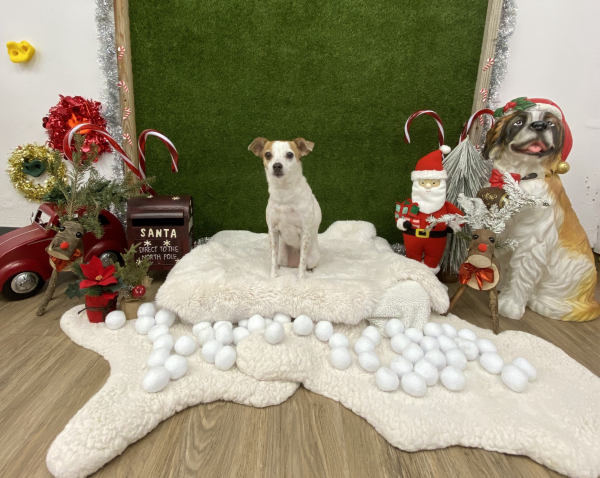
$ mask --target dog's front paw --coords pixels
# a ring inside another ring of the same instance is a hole
[[[525,310],[525,305],[520,305],[514,298],[509,295],[504,295],[500,294],[498,301],[498,310],[499,314],[505,317],[515,320],[521,319],[524,314]]]

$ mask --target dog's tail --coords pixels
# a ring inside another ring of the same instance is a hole
[[[582,278],[578,285],[575,289],[573,297],[569,298],[567,302],[572,308],[571,312],[565,316],[560,319],[566,321],[584,322],[592,320],[600,316],[600,305],[594,298],[597,280],[597,271],[593,266]]]

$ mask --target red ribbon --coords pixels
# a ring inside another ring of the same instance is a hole
[[[178,172],[178,153],[173,143],[164,135],[156,130],[150,129],[144,130],[140,135],[138,142],[138,150],[139,170],[133,163],[115,139],[111,137],[105,129],[99,126],[88,123],[82,123],[72,128],[65,136],[63,142],[63,149],[66,157],[72,161],[73,157],[73,151],[71,147],[74,135],[78,131],[84,129],[87,131],[96,131],[105,138],[135,176],[139,179],[146,179],[145,147],[147,136],[156,136],[163,142],[168,149],[171,155],[172,163],[171,168],[173,172]],[[155,196],[157,194],[151,186],[141,186],[142,193],[150,193]]]
[[[78,249],[75,249],[75,251],[69,260],[60,259],[56,257],[50,255],[50,259],[54,264],[57,271],[60,272],[66,267],[72,263],[78,258],[82,256],[82,252]]]
[[[467,284],[471,278],[474,273],[476,278],[479,290],[482,290],[483,282],[493,283],[494,279],[494,270],[491,268],[479,268],[469,263],[463,263],[459,269],[459,280],[461,284]]]
[[[504,178],[502,173],[498,169],[493,169],[490,179],[490,186],[499,188],[503,190],[504,182]],[[521,179],[521,175],[514,173],[510,173],[511,177],[518,183]]]

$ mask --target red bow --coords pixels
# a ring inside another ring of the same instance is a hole
[[[66,267],[76,260],[78,258],[82,256],[82,252],[79,249],[75,249],[75,251],[69,260],[64,260],[50,255],[50,259],[54,264],[57,271],[60,272]]]
[[[498,169],[493,169],[490,179],[490,186],[499,188],[503,189],[504,182],[504,178],[502,173]],[[518,183],[521,179],[521,175],[514,173],[510,173],[513,179]]]
[[[482,290],[483,282],[493,283],[494,279],[494,270],[491,268],[479,268],[469,263],[463,263],[459,269],[459,280],[461,284],[467,284],[471,278],[472,274],[474,273],[476,278],[479,290]]]

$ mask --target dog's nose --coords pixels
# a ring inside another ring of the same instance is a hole
[[[536,122],[532,122],[530,126],[531,128],[537,131],[542,131],[547,129],[549,127],[548,126],[547,122],[543,121],[534,121]]]
[[[274,164],[273,165],[273,171],[277,172],[281,172],[282,168],[283,170],[283,165],[280,163],[276,163]]]

